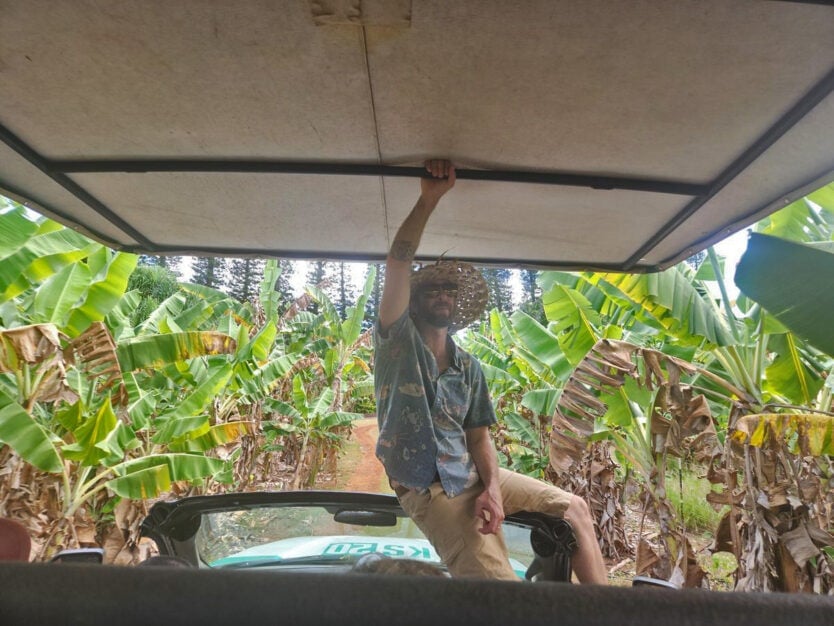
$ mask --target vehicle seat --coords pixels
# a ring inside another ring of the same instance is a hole
[[[0,518],[0,560],[29,562],[31,547],[31,540],[27,531],[23,525],[11,519],[5,518]]]

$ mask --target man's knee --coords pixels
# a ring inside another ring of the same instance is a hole
[[[565,513],[565,518],[575,526],[580,525],[589,525],[593,526],[593,519],[589,508],[585,500],[573,494],[570,499],[570,503]]]

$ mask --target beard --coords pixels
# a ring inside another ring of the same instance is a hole
[[[448,328],[452,322],[452,315],[445,312],[443,313],[429,313],[422,316],[427,323],[437,328]]]
[[[428,324],[436,328],[447,328],[451,326],[454,314],[454,306],[446,307],[437,305],[430,307],[424,305],[417,308],[416,313],[418,317]]]

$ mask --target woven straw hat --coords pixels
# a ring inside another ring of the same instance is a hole
[[[412,274],[411,279],[411,289],[412,297],[419,288],[426,284],[451,283],[457,285],[458,293],[456,299],[456,303],[450,330],[454,331],[466,327],[479,317],[485,309],[488,301],[488,286],[481,273],[475,267],[468,263],[449,260],[441,260],[434,264],[425,266]]]

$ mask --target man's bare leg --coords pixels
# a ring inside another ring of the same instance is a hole
[[[595,533],[593,519],[585,501],[574,495],[564,516],[571,524],[577,539],[578,548],[571,558],[572,568],[578,579],[581,583],[598,584],[608,584],[607,572]]]

